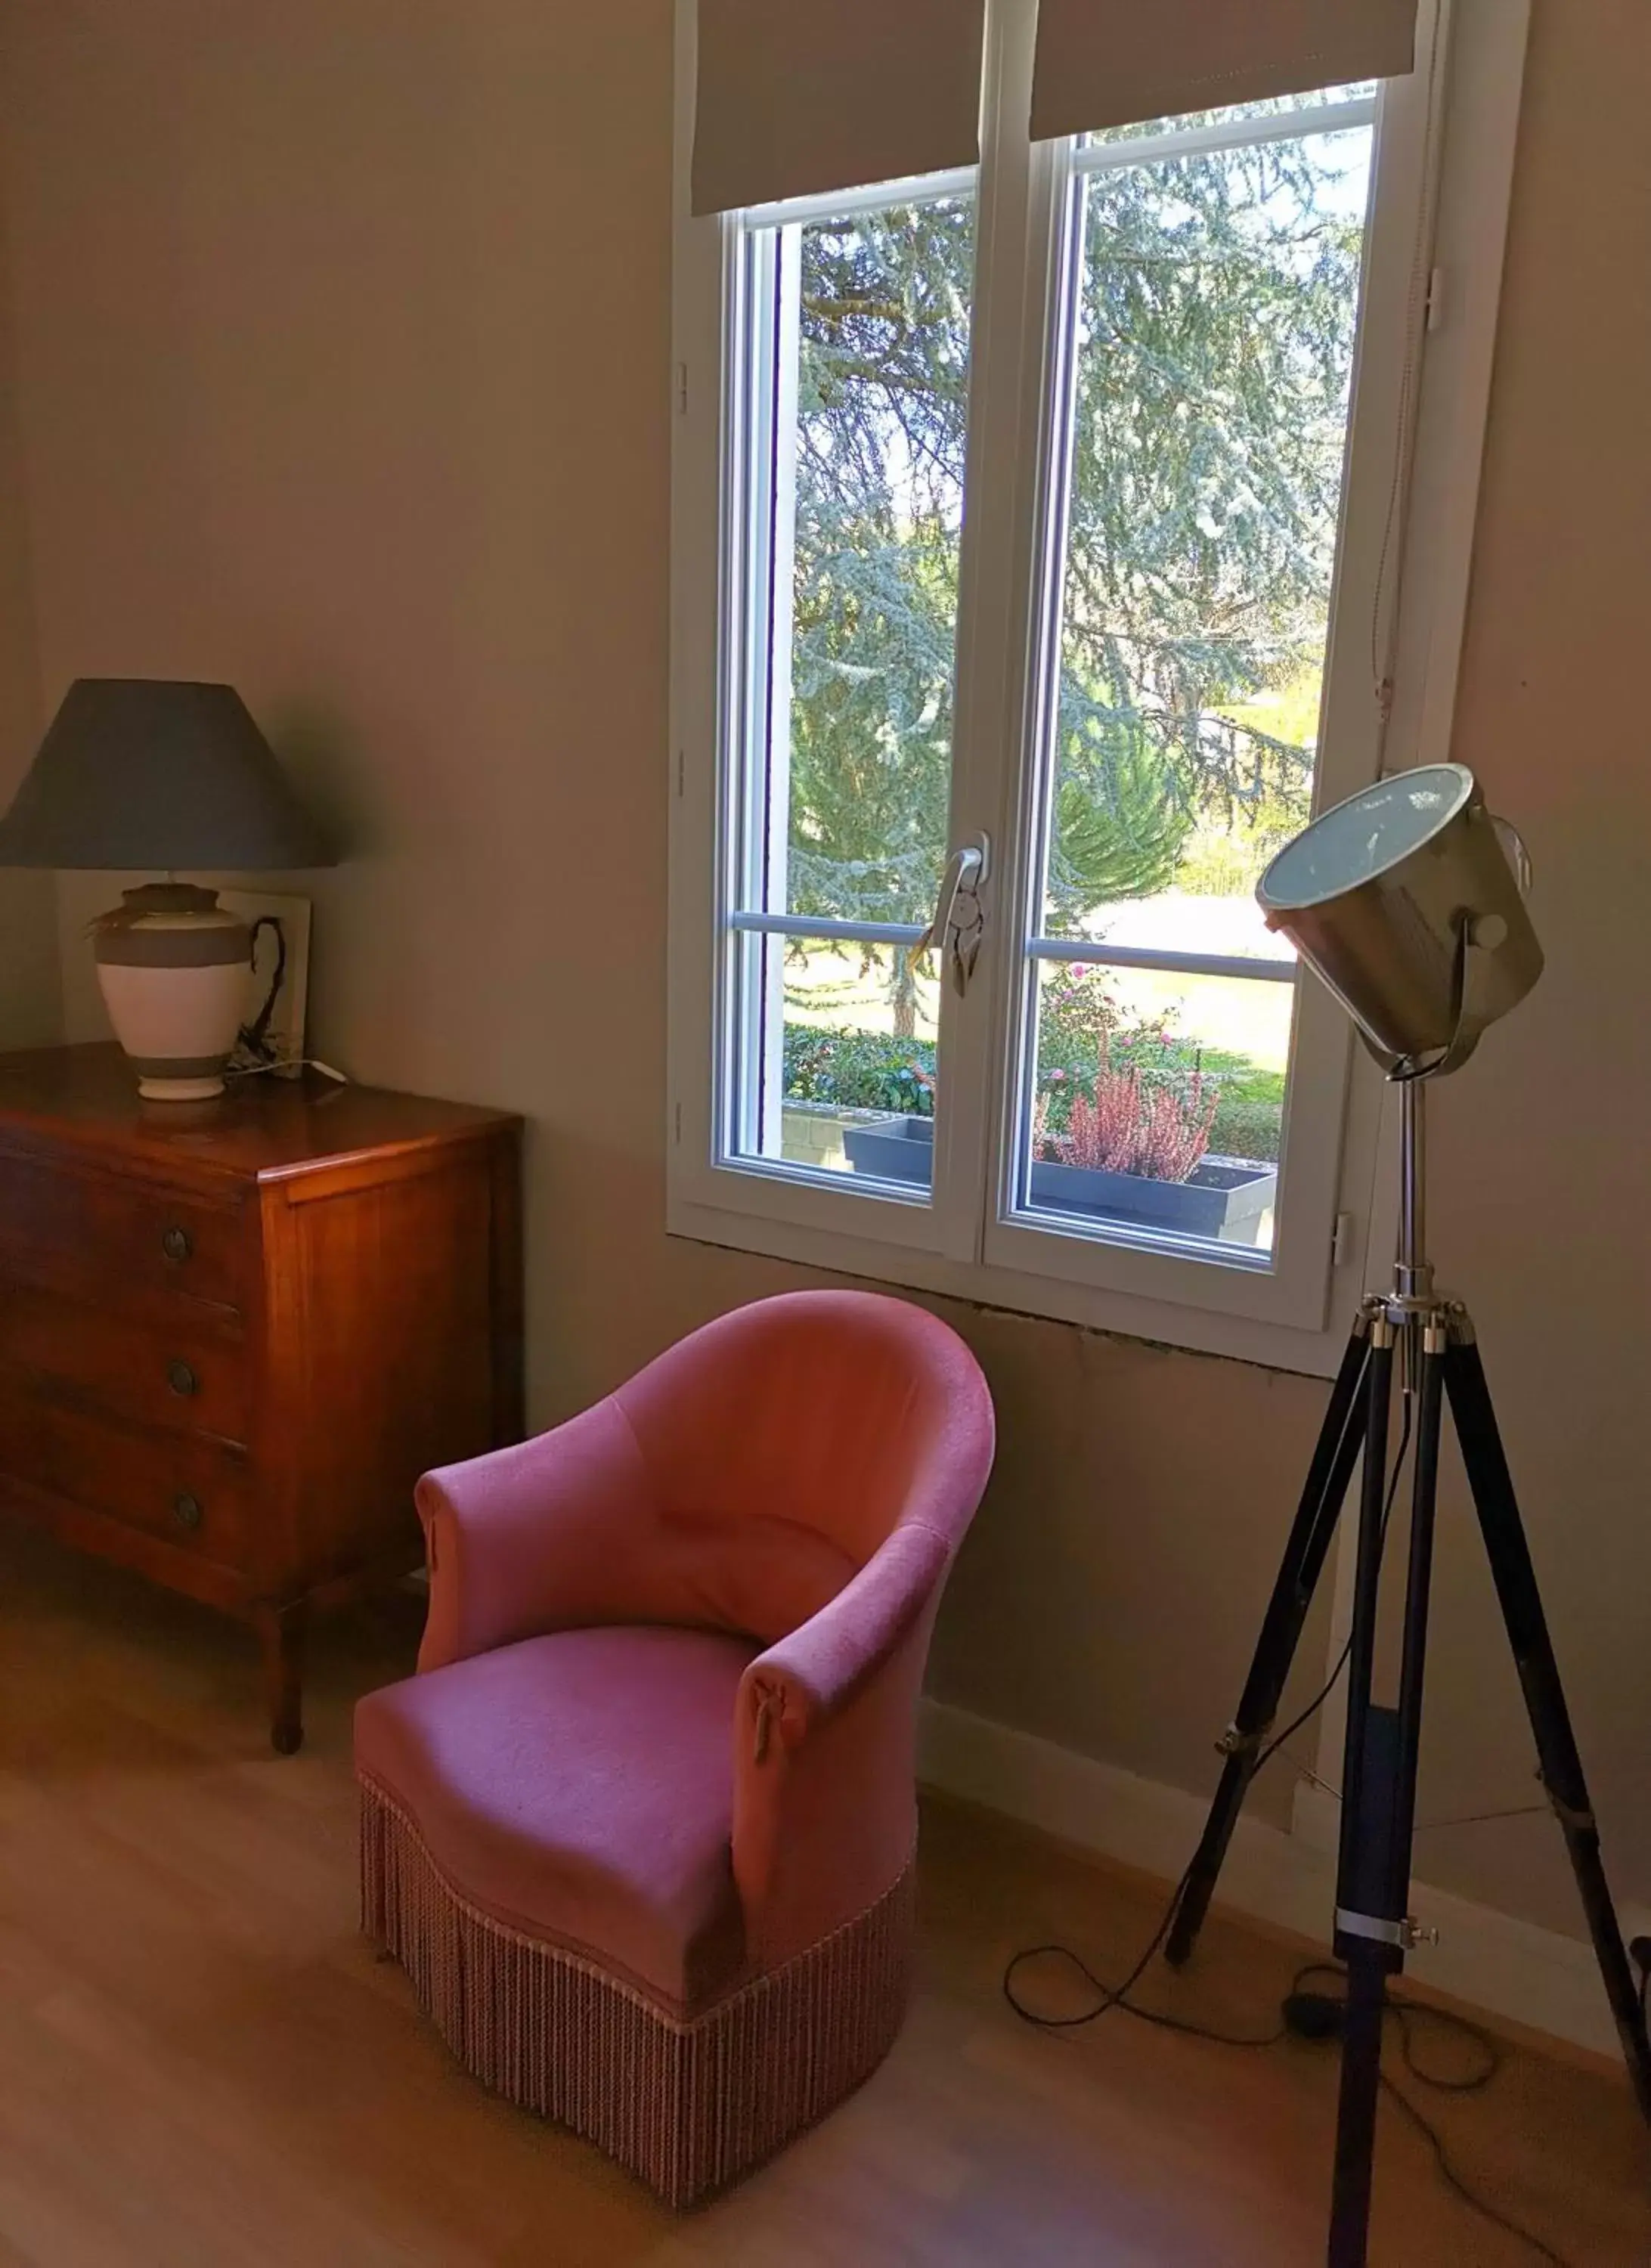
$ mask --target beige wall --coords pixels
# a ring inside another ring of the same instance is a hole
[[[5,209],[0,196],[0,812],[4,809],[32,755],[39,733],[36,659],[11,328]],[[55,893],[50,875],[0,869],[0,1049],[49,1043],[60,1035],[62,1007],[58,981]]]
[[[526,0],[4,0],[0,76],[16,111],[10,182],[42,680],[50,698],[76,670],[218,674],[238,681],[351,843],[350,863],[316,882],[315,1042],[357,1075],[512,1103],[530,1115],[533,1406],[542,1420],[566,1412],[702,1316],[799,1278],[794,1271],[667,1240],[663,1228],[669,30],[667,0],[563,9]],[[1532,835],[1551,971],[1535,1003],[1442,1101],[1436,1191],[1441,1256],[1475,1297],[1619,1874],[1650,1898],[1651,1533],[1636,1408],[1645,1345],[1651,1073],[1642,1027],[1651,777],[1642,681],[1650,454],[1644,281],[1651,254],[1642,137],[1651,50],[1641,0],[1539,0],[1459,747]],[[999,1469],[942,1619],[934,1683],[946,1697],[1149,1775],[1201,1789],[1243,1668],[1323,1393],[1311,1382],[996,1314],[957,1312],[999,1397]],[[1529,1746],[1458,1502],[1441,1569],[1425,1817],[1530,1800]],[[1576,1926],[1551,1829],[1529,1822],[1428,1836],[1424,1872],[1513,1910]],[[70,932],[98,884],[64,890],[67,976],[77,1028],[94,1010]]]

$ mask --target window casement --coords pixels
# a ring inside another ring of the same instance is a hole
[[[694,218],[688,211],[696,10],[682,0],[674,475],[669,1216],[672,1233],[1302,1371],[1330,1370],[1365,1270],[1382,1094],[1336,1005],[1264,930],[1252,892],[1264,859],[1319,807],[1448,749],[1523,53],[1524,9],[1506,0],[1421,0],[1413,72],[1034,143],[1027,133],[1036,0],[988,0],[979,166]]]

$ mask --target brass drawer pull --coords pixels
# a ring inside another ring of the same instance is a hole
[[[163,1252],[168,1260],[176,1263],[187,1262],[193,1255],[193,1241],[188,1230],[180,1226],[170,1226],[164,1230],[161,1241]]]
[[[181,1359],[175,1359],[168,1362],[166,1373],[168,1383],[173,1392],[181,1396],[191,1396],[197,1391],[198,1381],[196,1373],[188,1363]]]
[[[178,1525],[188,1530],[195,1530],[201,1527],[203,1517],[203,1508],[199,1499],[189,1491],[181,1491],[174,1497],[173,1508]]]

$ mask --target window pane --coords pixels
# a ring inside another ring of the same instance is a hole
[[[742,618],[733,679],[729,912],[917,931],[932,917],[949,843],[959,549],[962,519],[974,246],[973,195],[911,199],[745,234],[744,458],[737,497]],[[728,934],[730,1075],[724,1091],[724,1153],[890,1183],[926,1200],[932,1178],[937,1007],[932,968],[887,937],[785,939],[732,929]]]
[[[1106,966],[1044,962],[1039,967],[1031,1115],[1025,1129],[1018,1173],[1021,1204],[1033,1211],[1069,1216],[1074,1227],[1215,1241],[1271,1252],[1295,989],[1290,983],[1196,976]]]
[[[748,592],[742,909],[881,922],[923,922],[932,909],[948,842],[959,546],[962,529],[974,240],[973,196],[914,202],[748,235],[750,451],[745,511]]]
[[[1109,168],[1079,187],[1084,201],[1058,689],[1043,918],[1046,934],[1124,939],[1129,907],[1155,901],[1151,941],[1234,953],[1269,952],[1252,890],[1264,863],[1308,816],[1328,632],[1369,173],[1370,129],[1362,127]],[[1219,949],[1190,941],[1211,928],[1222,935]]]
[[[1139,132],[1107,137],[1106,162],[1080,152],[1077,202],[1058,676],[1046,704],[1041,858],[1032,898],[1042,935],[1094,942],[1087,962],[1033,961],[1015,1175],[1018,1205],[1080,1232],[1269,1259],[1273,1248],[1295,983],[1109,963],[1109,949],[1288,965],[1289,949],[1267,933],[1252,895],[1263,866],[1310,815],[1339,519],[1372,146],[1368,125],[1279,133],[1287,102],[1153,124],[1155,135],[1190,130],[1189,147],[1118,163]]]
[[[885,210],[800,229],[788,850],[784,902],[788,910],[850,919],[923,922],[932,910],[948,840],[959,543],[962,513],[974,240],[973,200],[949,200]]]
[[[1081,147],[1094,148],[1195,129],[1223,125],[1249,119],[1269,120],[1335,103],[1374,99],[1378,91],[1377,81],[1363,81],[1334,87],[1271,97],[1176,117],[1124,124],[1081,136]]]
[[[756,1109],[745,1131],[745,1153],[804,1168],[894,1183],[910,1194],[926,1196],[932,1182],[933,1128],[937,1086],[937,989],[930,958],[917,960],[903,948],[854,944],[837,939],[795,939],[751,935],[740,943],[749,968],[745,990],[754,1009],[749,1026],[748,1092],[776,1098],[766,1114]]]

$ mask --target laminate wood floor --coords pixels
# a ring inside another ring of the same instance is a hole
[[[925,1818],[921,1983],[910,2023],[891,2059],[854,2100],[732,2197],[680,2221],[590,2149],[480,2093],[420,2021],[397,1970],[376,1962],[357,1934],[349,1711],[354,1695],[410,1666],[417,1617],[409,1602],[324,1623],[314,1638],[305,1752],[282,1761],[264,1747],[255,1661],[247,1635],[179,1601],[0,1527],[0,2263],[5,2268],[752,2268],[1290,2267],[1320,2259],[1336,2087],[1333,2053],[1292,2043],[1250,2054],[1187,2041],[1113,2014],[1090,2032],[1054,2039],[1019,2024],[998,1989],[1004,1957],[1021,1942],[1065,1937],[1115,1974],[1150,1932],[1161,1891],[1100,1870],[997,1821],[934,1803]],[[1611,2077],[1520,2051],[1484,2097],[1424,2100],[1463,2169],[1578,2268],[1642,2268],[1651,2258],[1646,2146],[1625,2089]],[[1381,2268],[1509,2268],[1538,2257],[1479,2222],[1444,2188],[1424,2143],[1384,2116],[1374,2258]],[[1155,2004],[1228,2027],[1269,2029],[1298,1954],[1218,1916],[1190,1973],[1152,1981]]]

